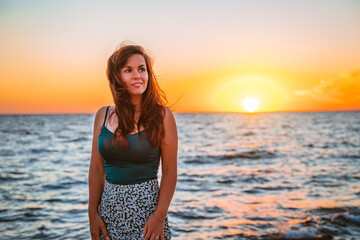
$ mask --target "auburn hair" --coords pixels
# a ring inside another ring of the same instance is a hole
[[[166,96],[163,90],[159,86],[155,75],[152,68],[152,59],[146,52],[143,47],[136,45],[123,43],[108,59],[106,73],[107,75],[115,106],[115,110],[118,120],[118,126],[114,132],[113,136],[112,145],[113,147],[117,139],[123,148],[127,149],[128,144],[126,137],[134,130],[135,122],[134,118],[135,110],[135,105],[130,101],[130,97],[125,84],[121,79],[120,75],[120,71],[126,64],[130,56],[137,54],[142,55],[145,59],[148,76],[148,82],[147,87],[142,96],[141,108],[141,112],[136,126],[140,140],[141,138],[140,126],[143,126],[149,137],[152,146],[155,148],[161,145],[164,134],[164,130],[163,121],[165,113],[165,108],[167,104]]]

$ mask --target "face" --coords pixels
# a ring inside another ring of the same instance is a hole
[[[148,81],[148,74],[145,60],[143,56],[139,54],[134,54],[128,58],[128,60],[124,67],[120,69],[120,76],[122,81],[126,84],[127,90],[128,91],[130,95],[140,95],[144,93],[147,87]]]

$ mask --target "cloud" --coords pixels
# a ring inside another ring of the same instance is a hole
[[[327,102],[332,102],[336,104],[341,104],[356,101],[360,101],[360,68],[350,72],[345,72],[340,74],[336,77],[331,79],[325,80],[321,80],[319,84],[313,88],[304,90],[298,90],[293,93],[297,96],[310,97],[317,100]]]

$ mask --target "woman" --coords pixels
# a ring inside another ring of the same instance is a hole
[[[153,72],[151,60],[142,47],[134,45],[123,45],[109,57],[107,68],[107,75],[112,93],[115,106],[101,107],[96,114],[94,124],[92,151],[89,172],[89,204],[88,209],[91,235],[92,239],[171,239],[171,233],[168,223],[167,212],[174,193],[177,179],[177,130],[174,116],[170,109],[165,107],[166,97],[159,87]],[[162,176],[160,186],[157,177],[160,159],[162,168]]]

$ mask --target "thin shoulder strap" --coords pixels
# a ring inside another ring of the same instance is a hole
[[[106,119],[107,117],[109,105],[108,107],[107,105],[106,112],[103,124],[105,126]]]

